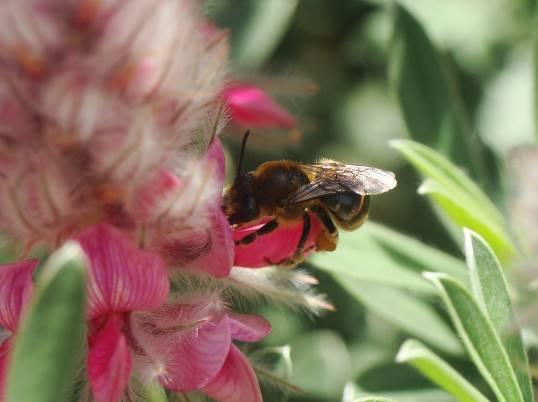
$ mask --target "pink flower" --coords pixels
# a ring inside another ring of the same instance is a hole
[[[231,341],[256,342],[270,333],[270,325],[261,317],[229,313],[219,295],[184,296],[165,304],[169,291],[169,282],[163,261],[157,254],[139,249],[118,230],[108,225],[100,224],[83,231],[77,238],[89,261],[88,292],[88,341],[87,374],[95,402],[114,402],[120,399],[133,376],[143,381],[157,381],[170,390],[185,392],[199,389],[221,402],[261,401],[261,394],[255,374],[248,361]],[[0,271],[0,325],[10,333],[0,345],[0,389],[2,391],[12,334],[16,332],[20,316],[32,290],[32,273],[38,261],[25,261],[4,266]]]
[[[10,235],[25,251],[40,243],[54,250],[70,239],[78,240],[88,259],[88,325],[86,373],[94,402],[118,402],[131,385],[154,381],[175,392],[201,391],[222,402],[261,402],[260,388],[252,367],[233,342],[257,342],[271,331],[264,318],[230,312],[226,298],[239,279],[219,279],[230,275],[234,262],[255,267],[293,255],[301,227],[282,228],[246,248],[235,247],[234,239],[249,232],[249,226],[233,231],[221,208],[224,177],[224,152],[218,136],[227,121],[225,99],[236,123],[250,127],[292,128],[295,119],[257,87],[239,84],[225,88],[228,59],[227,34],[205,23],[199,0],[176,0],[152,2],[145,0],[81,0],[6,0],[0,6],[0,98],[0,230]],[[33,285],[31,277],[38,261],[22,261],[4,266],[0,273],[0,337],[0,393],[9,357],[9,348]],[[320,228],[315,218],[306,249],[313,249]],[[267,278],[269,293],[275,300],[281,282]],[[175,289],[182,278],[196,278],[186,292]],[[247,293],[257,293],[246,284],[236,287]],[[279,301],[292,292],[287,289]]]
[[[134,314],[131,321],[132,341],[138,352],[135,357],[135,366],[139,372],[145,373],[145,380],[157,379],[165,388],[175,391],[186,392],[194,390],[201,390],[210,396],[222,402],[257,402],[262,400],[258,383],[250,363],[232,343],[232,339],[247,342],[255,342],[266,336],[270,331],[270,325],[261,317],[226,312],[222,301],[215,294],[202,297],[193,297],[167,304],[154,312]]]
[[[232,120],[237,124],[249,128],[281,128],[288,129],[295,126],[295,122],[294,118],[264,92],[261,89],[249,84],[234,84],[224,90],[223,95],[231,112]]]
[[[252,243],[246,244],[242,244],[238,243],[235,248],[235,256],[234,265],[242,267],[250,267],[254,268],[267,266],[282,263],[287,259],[292,257],[296,251],[303,228],[303,222],[301,218],[297,223],[282,225],[273,231],[257,237]],[[319,236],[324,236],[324,227],[316,216],[309,212],[311,220],[311,229],[304,248],[305,255],[315,250],[315,246]],[[266,223],[273,218],[265,217],[257,221],[247,225],[242,225],[233,230],[233,239],[237,241],[261,228]]]
[[[197,192],[198,184],[192,183],[198,178],[181,179],[167,171],[160,172],[139,191],[136,197],[137,209],[144,214],[138,218],[145,223],[147,235],[146,242],[149,248],[155,250],[164,257],[168,265],[172,267],[180,266],[184,269],[206,272],[216,277],[223,277],[228,275],[232,267],[234,256],[234,244],[229,223],[221,208],[224,179],[224,151],[219,139],[215,138],[209,147],[202,163],[206,170],[204,179],[212,188],[207,200],[200,200],[199,196],[204,190]],[[183,229],[178,230],[178,220]]]
[[[89,260],[88,307],[89,330],[88,339],[89,349],[87,363],[88,376],[96,402],[107,402],[119,400],[130,378],[132,367],[132,354],[128,345],[127,323],[132,312],[156,309],[165,302],[169,291],[168,277],[163,261],[157,254],[139,249],[129,241],[117,230],[109,226],[100,224],[84,231],[76,237]]]
[[[134,375],[144,380],[157,380],[166,388],[176,391],[202,390],[222,402],[261,401],[260,390],[254,373],[248,362],[230,342],[234,339],[250,342],[261,340],[270,330],[270,326],[263,318],[226,313],[223,302],[216,296],[190,296],[163,305],[168,293],[168,281],[162,260],[156,254],[140,250],[124,239],[118,231],[108,226],[100,225],[82,233],[77,238],[90,261],[89,311],[90,325],[88,365],[88,374],[96,402],[117,401],[125,389],[134,368]]]

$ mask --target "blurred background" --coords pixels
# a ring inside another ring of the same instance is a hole
[[[251,138],[245,164],[250,169],[267,160],[287,158],[306,162],[325,157],[358,164],[367,164],[397,172],[399,184],[397,190],[373,199],[370,219],[461,259],[461,247],[451,238],[428,201],[417,193],[419,175],[387,144],[390,139],[409,137],[396,92],[390,80],[392,35],[391,0],[207,0],[206,11],[218,27],[230,29],[234,65],[233,76],[240,80],[253,83],[267,91],[298,120],[297,130],[258,130]],[[401,4],[418,20],[442,55],[465,115],[464,123],[478,138],[483,161],[477,168],[458,159],[463,145],[454,140],[452,158],[472,176],[502,210],[507,209],[500,190],[510,184],[504,168],[506,155],[514,147],[534,140],[532,25],[535,21],[532,0],[400,0]],[[329,274],[308,266],[320,282],[319,293],[326,293],[337,311],[314,317],[269,307],[263,312],[271,321],[275,332],[263,345],[268,348],[289,345],[290,349],[273,349],[285,354],[291,349],[293,372],[288,379],[305,391],[288,398],[292,401],[351,401],[347,394],[359,395],[363,391],[391,395],[402,401],[453,401],[410,368],[394,363],[394,357],[407,332],[366,305],[364,298],[359,299],[345,290]],[[224,140],[232,158],[237,158],[242,131],[231,129],[225,133]],[[476,377],[476,371],[466,359],[448,353],[446,357],[453,365],[471,378]],[[286,400],[284,393],[274,390],[275,400]],[[437,313],[445,319],[443,310],[434,304]],[[420,142],[433,146],[426,135]],[[356,264],[362,264],[359,253]]]

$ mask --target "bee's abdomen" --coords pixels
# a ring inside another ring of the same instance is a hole
[[[364,221],[367,217],[369,206],[370,197],[354,193],[355,192],[343,192],[324,196],[320,198],[320,202],[329,210],[339,226],[347,230],[352,230],[358,228]]]

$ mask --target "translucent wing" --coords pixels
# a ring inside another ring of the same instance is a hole
[[[314,199],[324,195],[333,194],[341,192],[352,192],[364,195],[370,195],[383,193],[393,189],[396,185],[396,180],[395,175],[391,172],[367,166],[353,165],[349,165],[330,160],[324,160],[313,164],[300,164],[301,167],[310,178],[311,182],[297,190],[290,198],[290,203],[298,203]]]

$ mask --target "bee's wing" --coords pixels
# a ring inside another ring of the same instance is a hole
[[[314,199],[325,195],[343,192],[352,192],[364,195],[370,195],[383,193],[393,189],[396,185],[396,180],[395,175],[391,172],[372,167],[356,165],[349,165],[333,161],[321,161],[323,162],[307,165],[300,165],[303,170],[311,177],[312,182],[297,190],[290,198],[290,202],[294,204]]]

